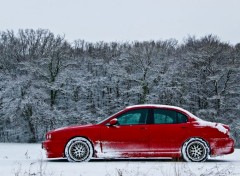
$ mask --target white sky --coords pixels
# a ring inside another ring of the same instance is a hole
[[[221,40],[233,44],[240,43],[240,0],[0,0],[0,31],[4,31],[8,29],[16,31],[21,28],[22,29],[30,28],[35,29],[41,28],[48,29],[55,34],[64,35],[70,42],[76,39],[83,39],[90,42],[103,41],[108,41],[161,40],[175,38],[180,42],[189,35],[193,35],[200,37],[209,34],[217,35]]]

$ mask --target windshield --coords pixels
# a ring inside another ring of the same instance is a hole
[[[125,110],[122,110],[118,112],[102,120],[101,120],[95,124],[100,124],[104,122],[105,121],[106,121],[119,113],[120,113]]]

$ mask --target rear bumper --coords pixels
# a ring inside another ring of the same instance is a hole
[[[64,157],[64,150],[65,146],[64,142],[60,141],[57,141],[47,140],[43,142],[42,143],[42,147],[46,152],[47,159],[48,158],[58,158],[62,157],[60,158]]]
[[[230,154],[234,152],[234,140],[231,138],[222,138],[216,139],[217,138],[210,140],[211,156],[219,156],[221,155]]]

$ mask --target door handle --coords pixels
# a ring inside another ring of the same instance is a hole
[[[140,127],[140,130],[146,130],[148,128],[144,127]]]

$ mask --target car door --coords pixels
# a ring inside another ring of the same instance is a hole
[[[188,122],[187,124],[188,119],[187,116],[181,113],[174,110],[168,109],[152,109],[151,114],[152,122],[150,126],[149,124],[149,139],[150,151],[153,152],[177,152],[181,149],[182,142],[186,140],[188,131]]]
[[[102,126],[101,133],[101,140],[102,152],[139,152],[148,151],[149,147],[148,142],[148,129],[146,125],[146,123],[148,115],[148,109],[139,109],[135,110],[131,110],[120,115],[116,117],[118,121],[116,125],[108,126],[110,125],[106,124]]]

